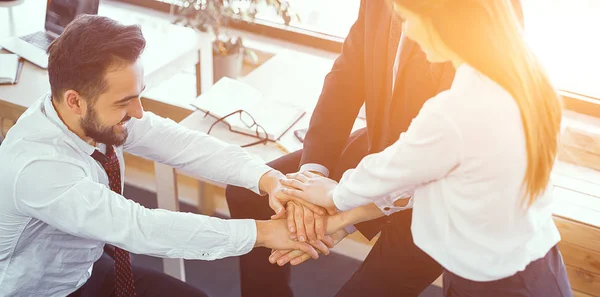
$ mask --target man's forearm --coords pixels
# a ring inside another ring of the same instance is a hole
[[[354,225],[362,222],[372,220],[384,216],[384,213],[374,204],[370,204],[359,207],[343,212],[341,212],[328,218],[327,224],[327,228],[326,233],[329,234],[336,232],[338,230],[350,225]]]
[[[128,127],[129,137],[124,147],[124,151],[168,165],[181,170],[194,177],[243,187],[259,193],[258,179],[270,169],[262,160],[239,147],[225,142],[205,133],[189,129],[180,125],[169,119],[162,118],[150,112],[146,112],[141,120],[132,120]]]

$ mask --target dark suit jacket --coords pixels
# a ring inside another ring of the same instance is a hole
[[[430,64],[426,59],[424,54],[415,43],[407,39],[403,44],[394,94],[391,85],[393,59],[388,58],[388,48],[392,8],[387,5],[387,1],[370,1],[362,0],[360,8],[359,17],[352,27],[343,45],[342,53],[336,60],[330,73],[326,76],[323,89],[312,117],[305,140],[301,164],[316,163],[333,170],[347,141],[354,122],[363,103],[366,101],[367,130],[369,141],[369,153],[379,152],[397,140],[400,134],[406,130],[411,121],[417,114],[424,102],[441,91],[449,88],[454,75],[454,68],[449,64]]]

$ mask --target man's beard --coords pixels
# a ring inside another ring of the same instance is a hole
[[[93,106],[90,106],[87,113],[85,117],[81,119],[80,123],[85,135],[91,138],[95,141],[107,145],[120,146],[124,144],[127,138],[128,134],[127,130],[124,129],[123,133],[116,134],[114,131],[112,126],[102,126],[98,118],[98,115],[96,111]]]

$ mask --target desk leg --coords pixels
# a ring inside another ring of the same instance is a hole
[[[216,206],[215,199],[214,194],[215,196],[214,186],[208,183],[203,182],[198,180],[198,186],[199,191],[198,204],[197,209],[199,213],[209,216],[213,216],[215,214]]]
[[[158,206],[160,208],[175,211],[179,211],[179,205],[177,187],[176,173],[173,167],[155,162],[156,189]],[[163,264],[165,273],[183,281],[185,281],[185,273],[184,260],[180,258],[163,258]]]
[[[9,129],[13,126],[15,122],[14,122],[9,119],[1,118],[0,116],[0,136],[6,136]]]
[[[200,49],[198,52],[198,62],[195,66],[196,86],[196,92],[197,92],[196,96],[200,96],[202,92],[202,76],[201,62],[202,58]]]

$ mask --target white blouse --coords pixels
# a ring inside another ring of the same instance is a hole
[[[452,87],[426,102],[419,114],[399,140],[382,152],[365,157],[356,168],[345,173],[333,195],[337,209],[345,210],[374,202],[378,205],[390,205],[399,197],[413,196],[412,232],[415,244],[454,274],[475,281],[489,281],[508,277],[523,269],[531,262],[544,256],[561,238],[552,218],[551,205],[551,185],[527,210],[522,203],[524,194],[522,183],[526,168],[527,157],[524,133],[519,108],[510,94],[500,86],[471,67],[465,64],[458,68]]]

